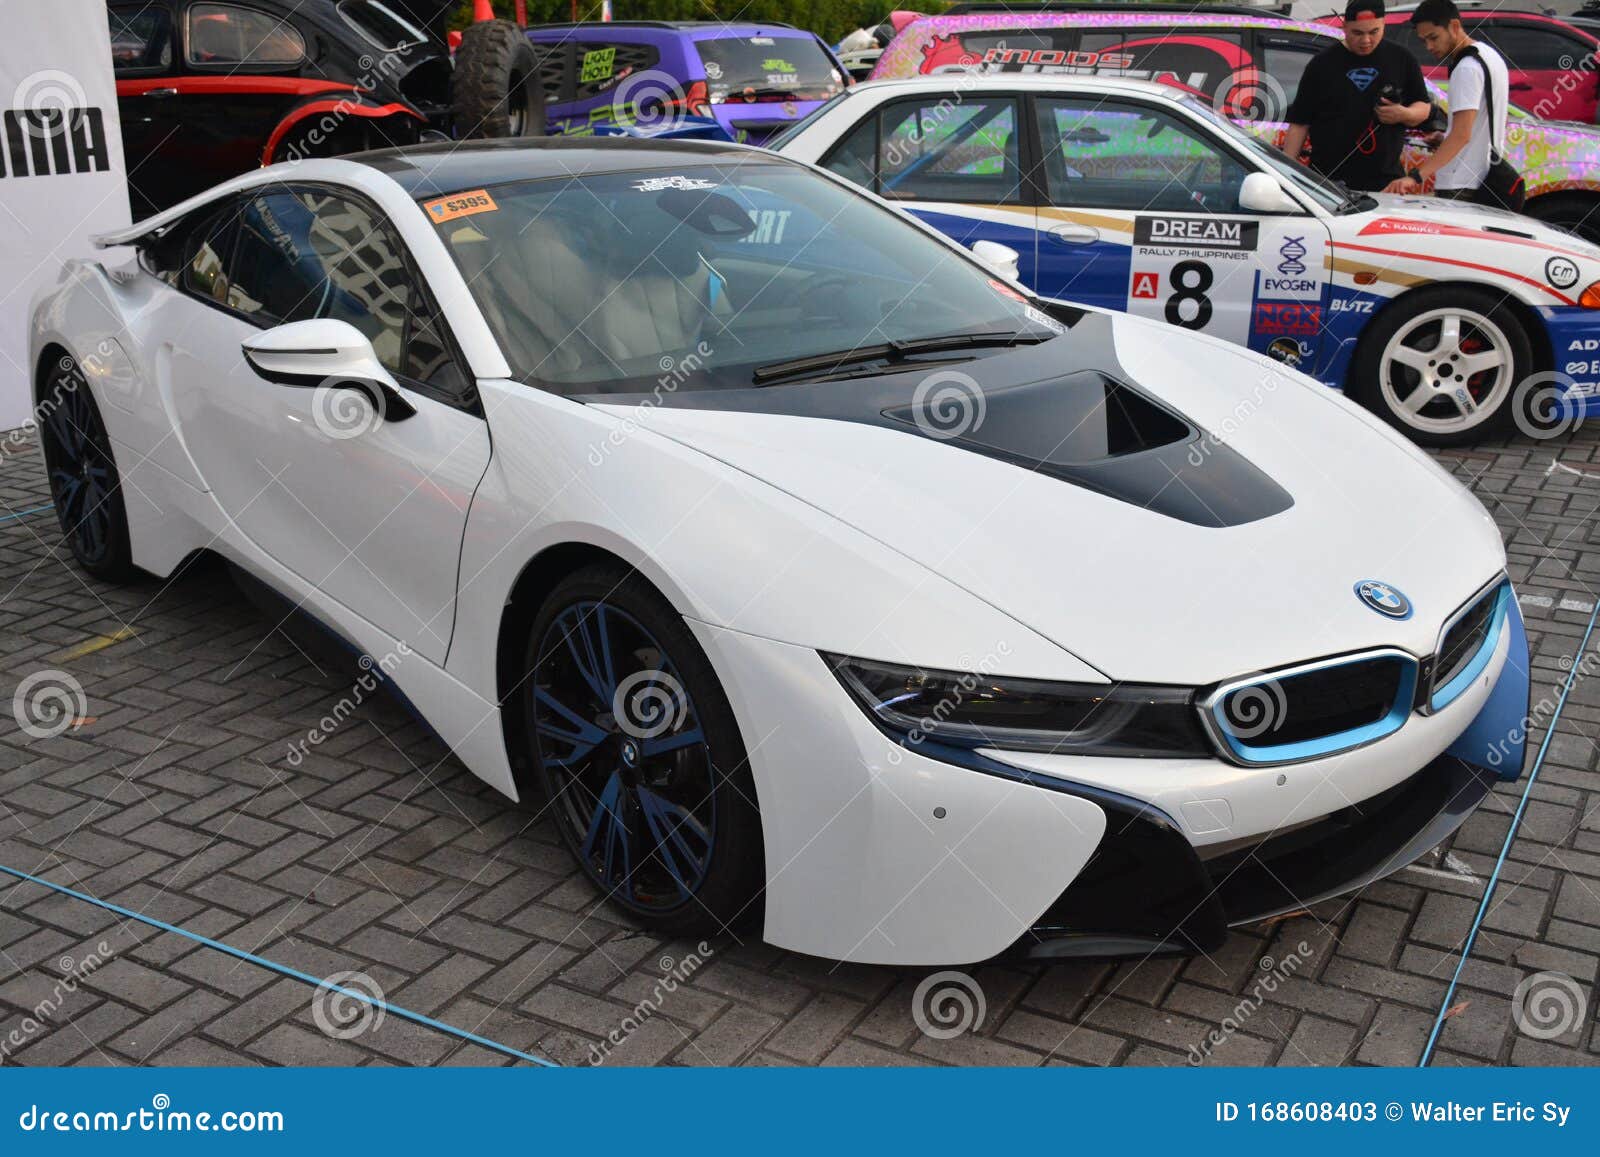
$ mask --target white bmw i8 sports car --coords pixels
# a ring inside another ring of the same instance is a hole
[[[776,155],[718,143],[558,140],[423,147],[259,170],[105,239],[109,260],[73,263],[34,306],[31,347],[44,450],[62,527],[80,565],[105,580],[170,572],[198,550],[218,553],[371,657],[476,776],[547,813],[586,876],[645,926],[694,933],[759,918],[770,943],[830,958],[906,964],[1212,948],[1235,926],[1351,889],[1406,864],[1448,836],[1499,777],[1519,776],[1528,690],[1526,643],[1497,528],[1468,493],[1381,421],[1294,371],[1249,351],[1133,317],[1030,296],[948,240],[839,178]]]

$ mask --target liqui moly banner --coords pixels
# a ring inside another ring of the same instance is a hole
[[[53,283],[68,257],[93,255],[87,236],[128,224],[130,213],[104,0],[0,0],[4,32],[0,39],[0,431],[22,426],[31,411],[31,369],[28,365],[26,332],[31,300],[39,288]]]

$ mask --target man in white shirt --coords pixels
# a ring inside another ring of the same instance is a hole
[[[1498,156],[1504,153],[1509,85],[1508,71],[1502,57],[1489,45],[1474,42],[1465,32],[1454,0],[1422,0],[1410,19],[1417,35],[1433,57],[1450,69],[1448,85],[1450,110],[1449,130],[1432,155],[1405,176],[1388,184],[1386,193],[1420,193],[1428,178],[1433,178],[1435,195],[1495,205],[1495,200],[1482,189],[1491,165],[1491,152]]]

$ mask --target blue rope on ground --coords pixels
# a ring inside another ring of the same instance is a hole
[[[49,504],[22,511],[0,516],[0,522],[5,522],[21,518],[53,509],[53,505]]]
[[[1600,614],[1599,601],[1590,618],[1536,757],[1506,836],[1466,939],[1446,993],[1442,1001],[1427,1043],[1417,1067],[1428,1066],[1464,967],[1487,912],[1508,854],[1517,833],[1527,804],[1569,694],[1574,684],[1580,664]]]
[[[353,989],[342,986],[176,926],[1,864],[0,872],[93,905],[166,932],[178,935],[242,960],[321,989],[326,989],[358,1000],[395,1016],[501,1053],[548,1068],[560,1067],[554,1062],[431,1018]]]

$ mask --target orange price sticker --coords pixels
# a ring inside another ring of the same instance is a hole
[[[458,193],[425,202],[423,208],[433,222],[439,224],[483,212],[496,211],[498,207],[491,196],[483,189]]]

